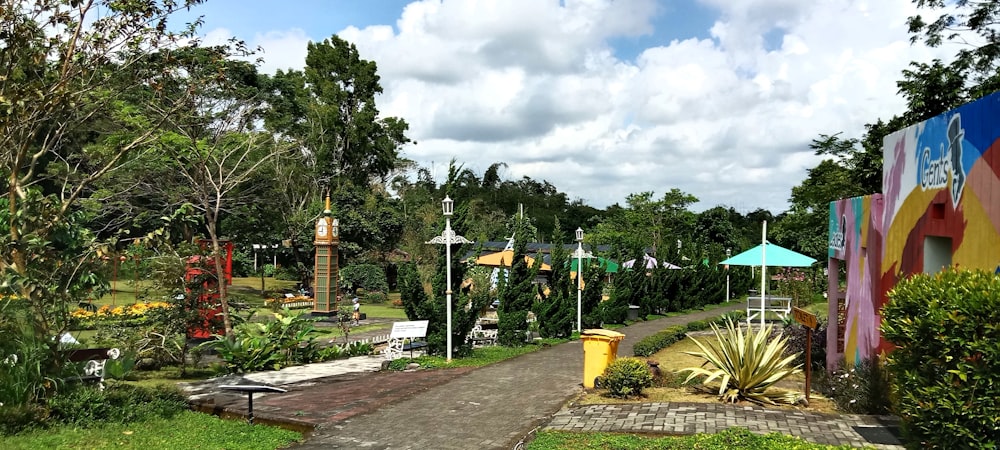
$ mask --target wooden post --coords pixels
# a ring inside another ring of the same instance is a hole
[[[811,358],[812,336],[813,329],[809,327],[807,327],[806,359],[805,386],[805,396],[807,403],[810,399],[811,385]]]
[[[811,357],[812,335],[813,330],[817,327],[818,321],[815,315],[803,309],[796,307],[792,308],[793,317],[796,321],[807,328],[807,338],[805,354],[806,361],[805,378],[805,397],[808,403],[810,398],[811,384]]]

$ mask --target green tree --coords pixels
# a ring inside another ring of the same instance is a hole
[[[81,229],[82,217],[78,217],[80,200],[87,195],[94,181],[116,170],[139,149],[145,148],[155,137],[157,128],[174,113],[174,108],[153,108],[157,94],[146,72],[146,54],[173,46],[191,33],[171,34],[167,22],[172,12],[201,2],[194,0],[164,3],[151,0],[119,1],[34,0],[30,2],[6,0],[0,1],[0,24],[4,45],[0,49],[0,150],[0,169],[4,174],[8,230],[0,240],[0,269],[3,294],[16,296],[29,305],[25,326],[36,340],[47,343],[54,366],[63,365],[56,352],[59,341],[51,338],[65,330],[69,306],[84,298],[95,283],[94,272],[88,265],[97,248],[88,232]],[[142,87],[149,93],[144,99],[129,96]]]
[[[566,337],[571,335],[573,331],[573,324],[576,320],[575,285],[570,277],[569,253],[563,245],[565,237],[561,229],[558,217],[554,221],[554,235],[550,254],[551,266],[551,271],[549,275],[548,295],[534,305],[534,311],[539,322],[539,334],[543,337]]]
[[[525,257],[527,244],[530,235],[528,219],[520,215],[516,220],[514,231],[513,261],[510,261],[510,269],[504,284],[500,287],[498,317],[498,343],[505,346],[519,346],[525,344],[525,333],[527,329],[527,313],[532,307],[538,293],[534,281],[537,275],[541,262],[541,258],[536,258],[534,267],[529,267]]]
[[[400,162],[399,149],[411,141],[404,135],[409,126],[401,119],[393,117],[380,118],[374,97],[383,92],[375,62],[362,59],[355,45],[335,36],[321,42],[308,44],[305,71],[278,71],[274,77],[271,103],[273,108],[264,121],[270,129],[294,139],[306,148],[314,159],[316,171],[319,177],[338,187],[348,182],[358,186],[368,186],[370,181],[386,178]]]

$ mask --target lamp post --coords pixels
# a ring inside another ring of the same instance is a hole
[[[730,301],[731,297],[730,296],[730,281],[729,264],[726,264],[726,278],[727,282],[726,287],[726,302]],[[726,255],[727,261],[731,256],[731,249],[727,247],[726,251]]]
[[[450,218],[453,213],[454,202],[447,195],[442,202],[443,215],[446,217],[446,226],[441,236],[437,236],[426,243],[443,244],[446,246],[446,311],[447,333],[447,361],[451,362],[452,356],[452,301],[451,278],[451,244],[472,243],[463,237],[455,234],[452,230],[450,224]]]
[[[576,273],[578,290],[577,301],[577,332],[582,333],[582,292],[583,288],[582,283],[582,263],[583,251],[582,247],[583,235],[583,230],[579,226],[576,231],[576,241],[578,242],[577,257],[577,275]]]

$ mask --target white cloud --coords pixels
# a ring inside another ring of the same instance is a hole
[[[363,57],[377,61],[385,92],[379,100],[382,114],[403,117],[411,126],[411,136],[420,144],[406,148],[406,156],[428,166],[455,158],[480,173],[494,162],[507,162],[511,179],[525,175],[549,181],[558,188],[597,207],[623,202],[627,194],[644,191],[665,192],[676,187],[701,199],[700,209],[722,204],[750,210],[762,207],[778,212],[784,209],[791,190],[818,161],[807,146],[815,136],[843,131],[847,137],[861,136],[863,124],[902,112],[904,103],[896,94],[895,82],[909,62],[948,54],[909,44],[904,19],[915,12],[910,0],[743,0],[699,0],[720,12],[706,39],[682,39],[646,49],[632,62],[616,59],[609,38],[645,35],[674,18],[658,16],[659,5],[651,0],[620,1],[602,0],[555,0],[428,1],[409,3],[393,26],[348,27],[337,34],[357,45]],[[265,48],[266,68],[302,66],[306,41],[325,38],[293,30],[263,30],[250,41]]]

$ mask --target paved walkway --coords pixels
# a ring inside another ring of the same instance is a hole
[[[218,385],[239,382],[267,383],[288,389],[288,393],[254,397],[254,412],[257,419],[316,427],[299,449],[510,449],[537,428],[594,430],[599,426],[615,431],[682,433],[717,430],[732,426],[744,426],[759,432],[779,431],[817,442],[856,445],[867,442],[854,426],[868,427],[885,432],[885,427],[875,419],[817,415],[788,410],[758,410],[717,404],[695,405],[661,404],[573,406],[568,404],[582,392],[583,353],[581,341],[573,341],[482,368],[403,372],[375,372],[382,359],[367,357],[310,365],[295,372],[252,374],[241,381],[235,377],[191,385],[194,402],[204,410],[245,414],[246,396],[218,391]],[[629,356],[636,341],[667,327],[713,317],[744,305],[735,303],[724,308],[635,324],[620,330],[627,336],[619,346],[619,356]]]
[[[555,415],[544,429],[579,432],[624,432],[657,433],[676,435],[719,432],[732,427],[743,427],[757,433],[779,432],[788,435],[797,436],[818,444],[864,446],[888,449],[902,448],[894,436],[886,430],[888,426],[897,426],[897,420],[892,417],[824,414],[792,410],[770,409],[749,405],[734,405],[719,403],[688,403],[672,402],[664,403],[586,405],[566,408]],[[876,442],[893,442],[898,445],[875,444]],[[868,441],[861,433],[874,438]]]

